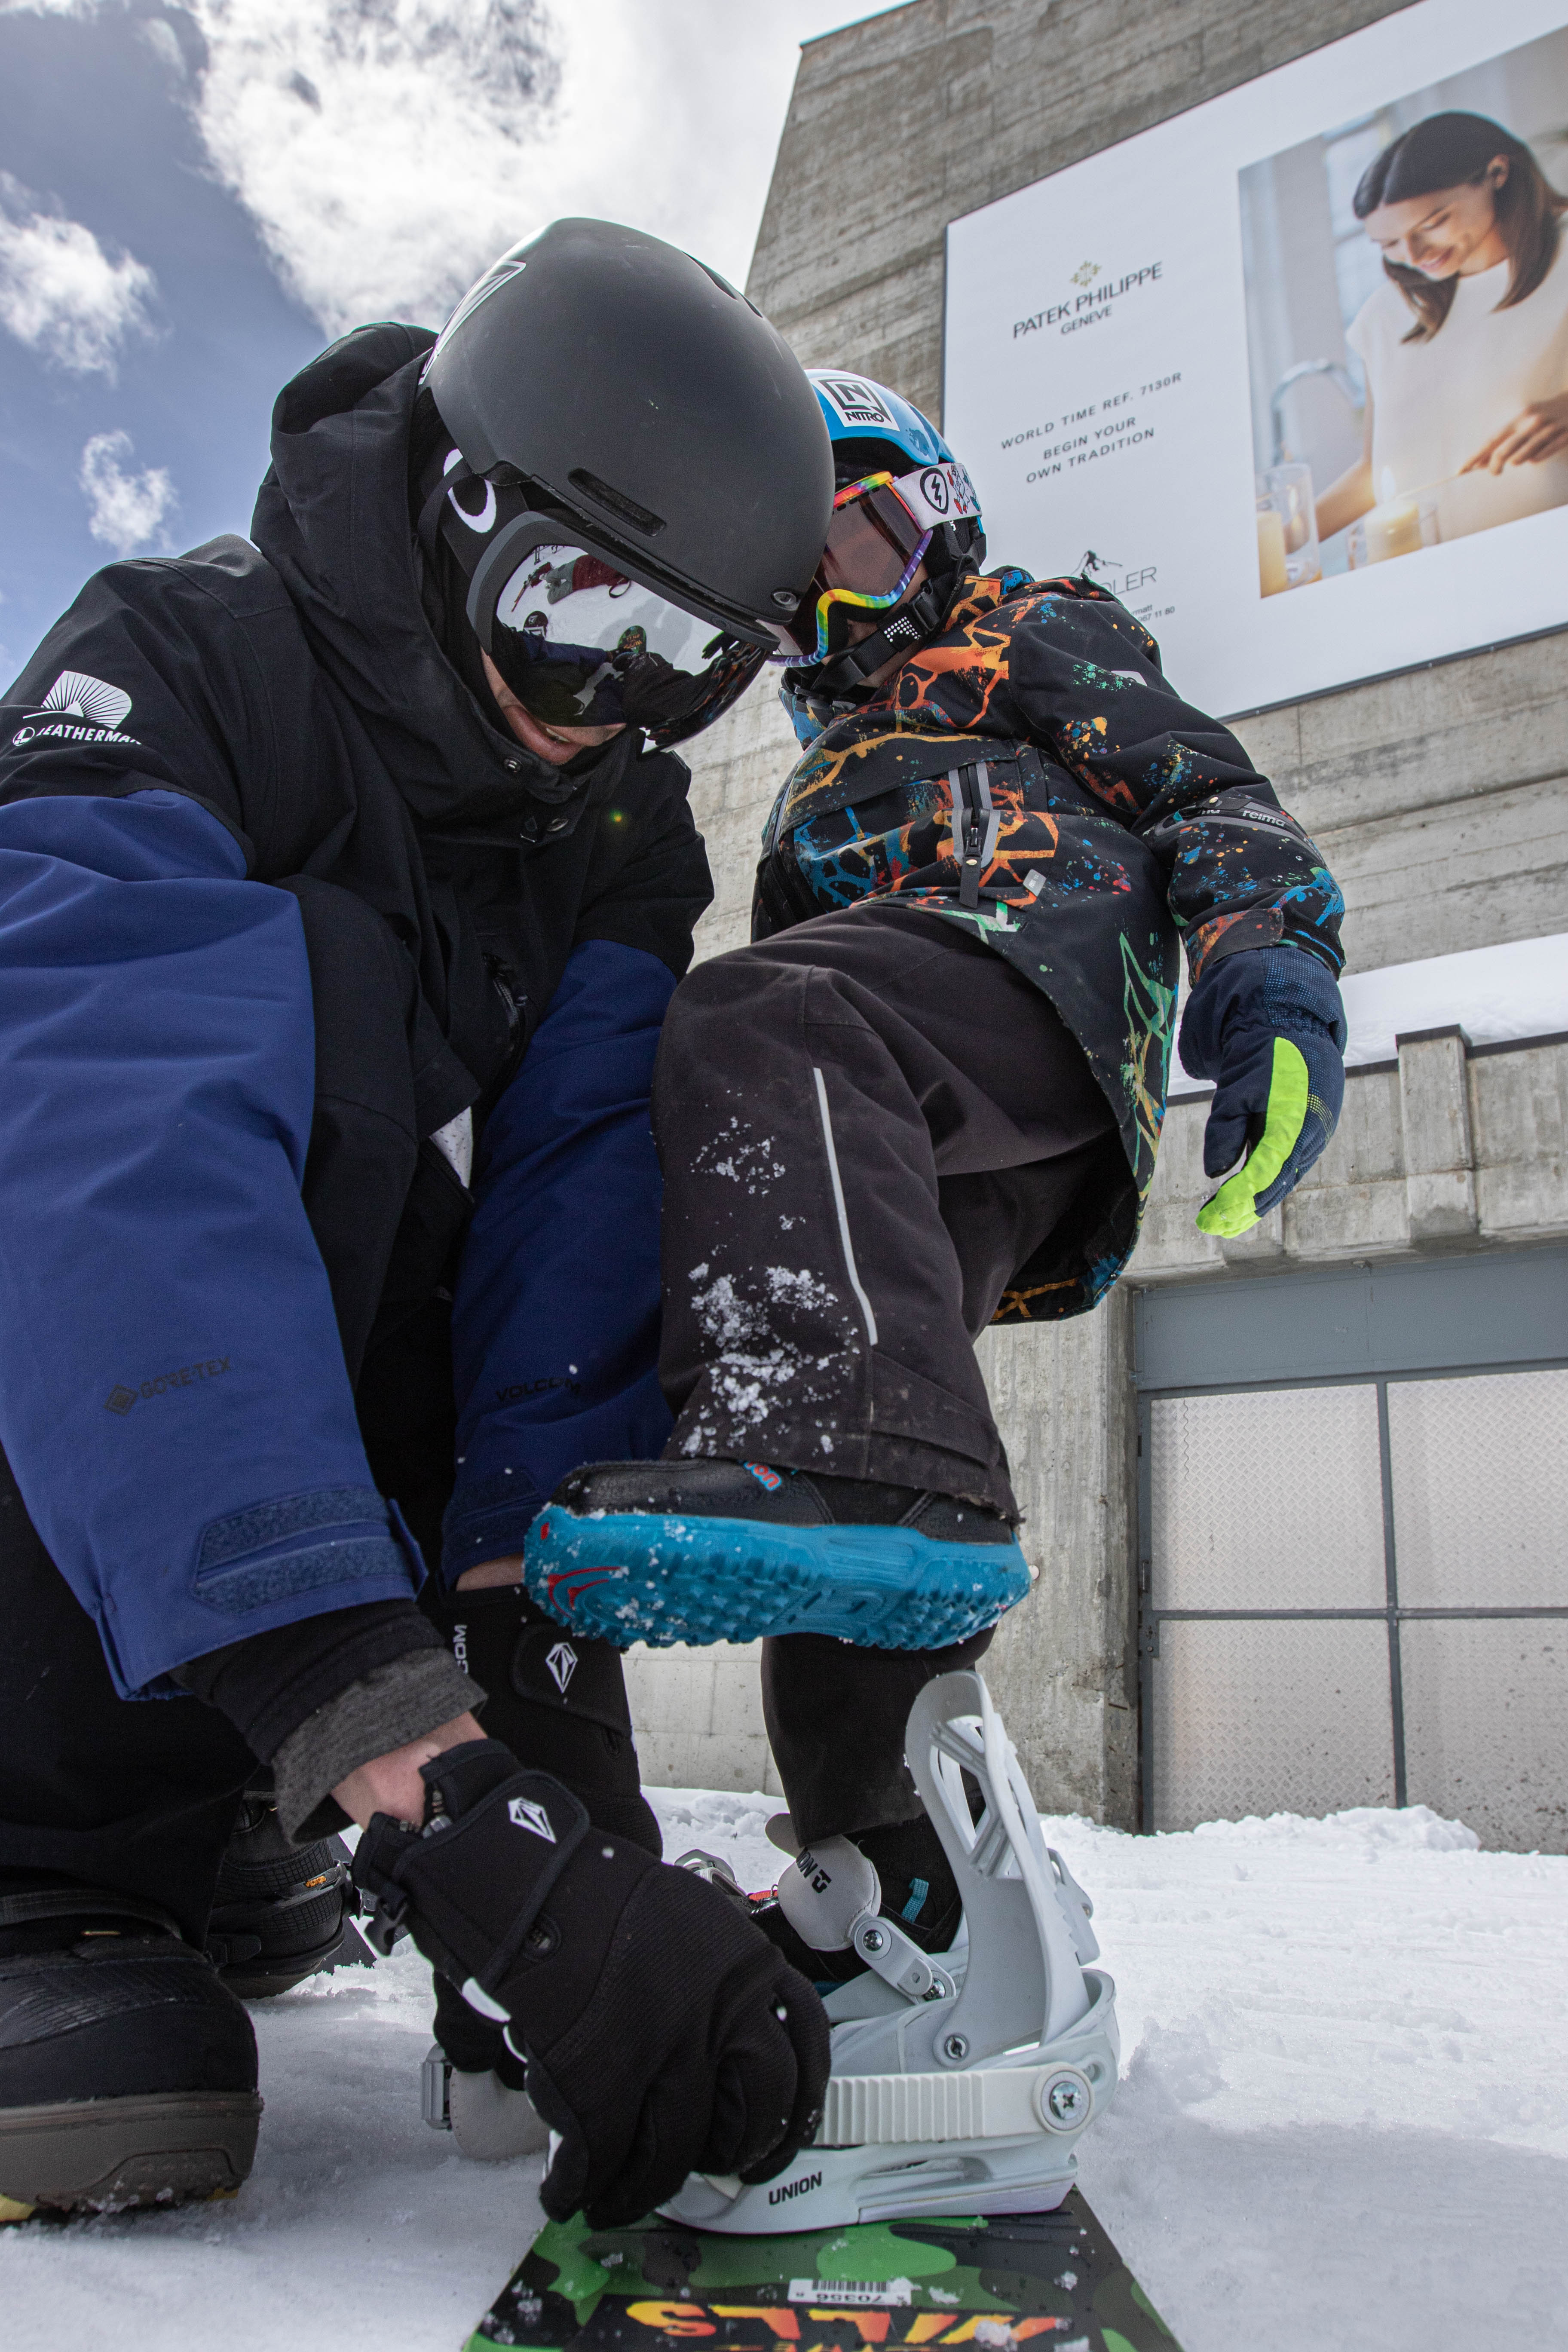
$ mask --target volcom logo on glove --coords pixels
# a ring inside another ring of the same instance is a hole
[[[563,1642],[556,1644],[547,1654],[545,1664],[563,1696],[566,1695],[568,1685],[575,1672],[579,1662],[577,1654],[570,1645]]]
[[[509,1817],[513,1824],[549,1843],[556,1843],[556,1832],[542,1804],[515,1796],[508,1803]]]

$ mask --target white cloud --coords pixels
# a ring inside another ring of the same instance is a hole
[[[151,331],[146,306],[157,289],[153,273],[127,252],[111,258],[87,226],[47,211],[10,175],[0,172],[0,323],[26,345],[74,373],[114,375],[118,348],[128,333]]]
[[[140,19],[136,32],[144,44],[176,79],[184,79],[186,72],[185,60],[177,37],[171,24],[163,16]]]
[[[249,212],[282,282],[331,334],[375,316],[439,320],[482,267],[517,236],[535,201],[537,142],[557,82],[551,28],[539,0],[188,0],[209,56],[193,103],[213,167]]]
[[[387,315],[438,324],[461,292],[498,254],[554,218],[575,213],[620,219],[697,252],[737,283],[745,278],[803,41],[879,8],[873,0],[183,0],[205,48],[206,63],[184,87],[215,173],[244,205],[281,281],[330,334]],[[114,0],[0,0],[0,11],[89,15]],[[172,67],[182,47],[164,19],[148,19],[146,34]]]
[[[89,528],[93,537],[121,557],[131,556],[154,541],[163,544],[163,527],[178,503],[171,477],[163,467],[149,467],[137,472],[127,472],[124,463],[133,457],[133,444],[123,430],[92,436],[83,448],[79,481],[89,505]]]

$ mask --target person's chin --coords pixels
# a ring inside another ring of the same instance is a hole
[[[520,742],[537,757],[552,765],[564,765],[584,747],[579,742],[563,740],[551,731],[524,709],[515,703],[507,709],[506,715],[512,732]]]

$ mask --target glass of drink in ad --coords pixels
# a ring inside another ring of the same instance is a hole
[[[1439,543],[1440,532],[1436,488],[1398,492],[1385,473],[1383,499],[1352,526],[1346,539],[1350,569],[1361,569]]]
[[[1284,516],[1266,478],[1257,478],[1257,529],[1260,593],[1265,598],[1283,592],[1290,585],[1287,566]]]
[[[1321,576],[1321,560],[1317,528],[1311,471],[1306,462],[1288,461],[1272,467],[1265,478],[1268,497],[1280,516],[1286,584],[1292,588],[1319,581]]]

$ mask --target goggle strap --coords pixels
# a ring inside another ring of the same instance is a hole
[[[981,511],[978,499],[966,470],[953,459],[914,469],[900,476],[883,470],[847,485],[835,494],[835,511],[877,488],[889,488],[920,530],[930,530],[947,523],[978,519]],[[930,488],[936,487],[941,498],[932,499]]]
[[[816,680],[829,692],[866,685],[873,672],[895,654],[909,650],[906,631],[900,625],[908,616],[921,640],[937,633],[943,617],[945,589],[930,580],[900,609],[881,630],[852,647],[823,658],[818,665],[799,665],[814,668]]]

